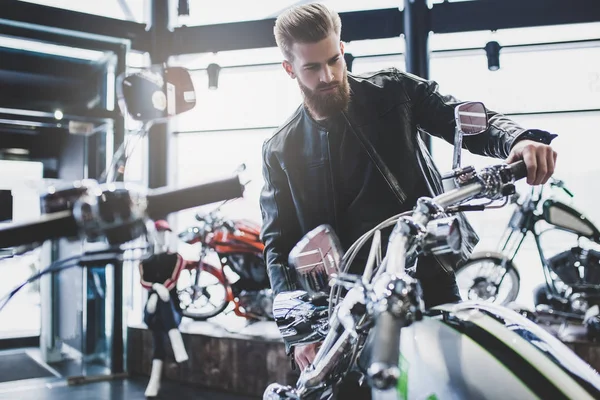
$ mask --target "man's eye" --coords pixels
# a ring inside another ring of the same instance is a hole
[[[338,62],[340,59],[341,58],[337,57],[336,58],[331,60],[330,63],[330,65],[332,65]]]
[[[305,69],[312,70],[316,70],[320,67],[316,65],[312,65],[314,66],[310,66]]]

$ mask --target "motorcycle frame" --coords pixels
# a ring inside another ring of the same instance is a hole
[[[543,185],[535,195],[535,188],[528,194],[522,204],[515,202],[516,207],[512,214],[506,229],[501,237],[499,251],[504,256],[503,261],[503,266],[505,270],[498,284],[499,286],[508,272],[506,264],[515,267],[514,261],[520,249],[528,234],[530,232],[535,242],[537,251],[542,267],[547,293],[553,298],[558,300],[562,299],[560,292],[557,288],[554,280],[551,275],[551,269],[546,258],[541,241],[541,236],[547,232],[561,229],[547,222],[541,213],[538,209],[544,190]],[[541,220],[555,227],[538,232],[536,226]],[[520,215],[520,219],[518,224],[514,225],[513,222]],[[582,236],[578,236],[578,241],[581,237]]]

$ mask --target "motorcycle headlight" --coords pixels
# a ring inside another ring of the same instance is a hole
[[[431,253],[437,255],[451,253],[459,253],[462,245],[462,236],[460,228],[460,224],[457,217],[447,217],[430,221],[427,225],[427,234],[424,240],[424,251],[427,253]]]

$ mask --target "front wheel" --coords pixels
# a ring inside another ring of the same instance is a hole
[[[178,296],[180,301],[180,305],[184,316],[200,321],[206,320],[219,314],[225,310],[229,304],[229,300],[227,292],[227,283],[222,279],[204,268],[197,268],[189,270],[183,271],[180,276],[177,283]]]
[[[462,301],[471,300],[484,301],[502,305],[506,305],[516,300],[520,286],[520,277],[512,262],[504,257],[500,254],[490,253],[479,253],[471,256],[469,260],[459,267],[456,273],[456,279]]]

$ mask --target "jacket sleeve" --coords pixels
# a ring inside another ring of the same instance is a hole
[[[288,267],[287,256],[295,244],[296,239],[301,236],[298,222],[286,174],[277,158],[269,151],[268,142],[263,145],[263,164],[262,169],[264,184],[260,196],[260,205],[262,217],[261,239],[265,246],[264,254],[269,277],[274,295],[284,291],[297,290],[297,285],[294,270]]]
[[[454,108],[462,102],[452,96],[439,94],[437,82],[425,80],[410,74],[405,74],[407,82],[404,86],[412,104],[412,114],[419,129],[453,144],[454,140],[455,129]],[[465,136],[463,140],[463,147],[472,153],[497,158],[507,158],[514,143],[528,131],[510,119],[497,112],[487,109],[489,128],[481,134],[472,136]]]

